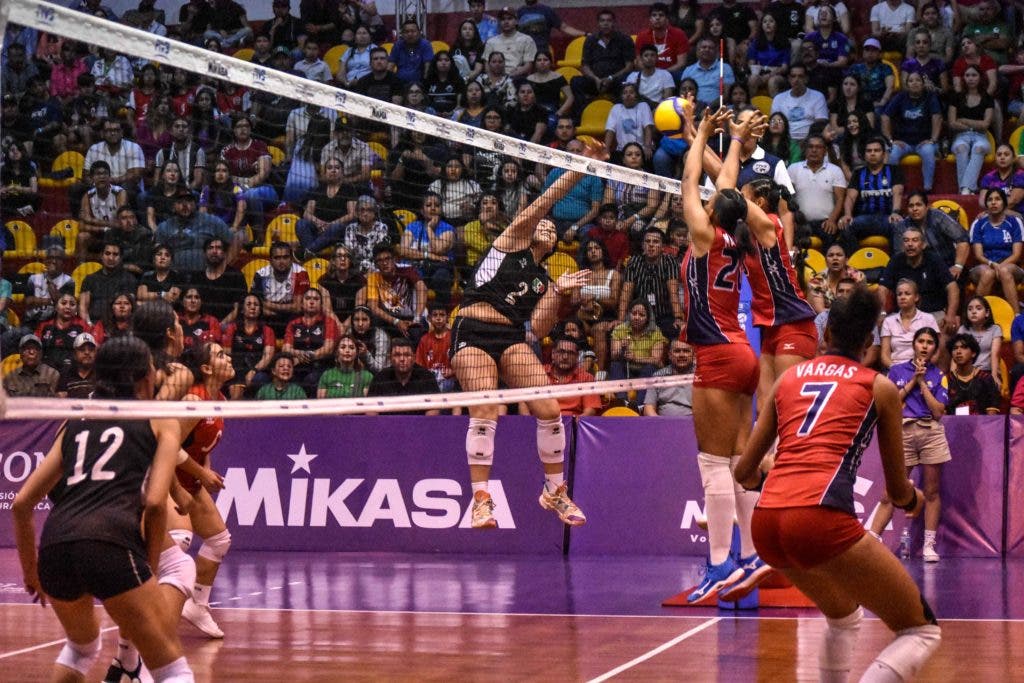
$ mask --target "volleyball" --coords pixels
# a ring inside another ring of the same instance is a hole
[[[692,103],[684,97],[672,97],[659,103],[655,110],[653,117],[655,127],[662,133],[671,137],[676,137],[680,136],[685,123],[684,112],[687,108],[692,108]]]

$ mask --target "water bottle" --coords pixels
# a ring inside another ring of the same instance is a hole
[[[902,559],[909,559],[910,555],[910,532],[908,528],[904,527],[901,533],[898,549],[898,556]]]

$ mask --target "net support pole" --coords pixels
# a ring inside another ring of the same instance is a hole
[[[724,38],[720,38],[719,61],[719,108],[721,109],[724,105]],[[719,133],[719,149],[723,159],[727,152],[724,146],[724,129]]]

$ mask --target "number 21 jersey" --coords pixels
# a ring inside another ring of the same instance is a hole
[[[687,251],[681,269],[687,314],[683,337],[690,345],[713,345],[734,343],[749,344],[746,335],[738,320],[740,289],[740,250],[731,236],[719,227],[715,227],[715,236],[708,253],[701,257],[694,257],[691,246]]]

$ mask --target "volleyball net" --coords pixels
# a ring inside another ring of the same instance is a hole
[[[202,47],[38,0],[13,0],[0,6],[0,23],[37,30],[42,41],[61,42],[88,67],[68,96],[53,99],[63,113],[55,134],[35,137],[10,116],[0,117],[0,136],[21,144],[39,171],[41,190],[30,212],[5,204],[3,220],[9,237],[2,270],[16,294],[3,340],[4,374],[18,372],[25,335],[39,336],[44,362],[67,374],[77,363],[74,335],[88,332],[98,342],[130,330],[130,311],[150,299],[170,301],[181,319],[186,348],[218,341],[233,357],[236,375],[230,398],[266,400],[184,405],[11,398],[8,417],[108,416],[351,414],[455,407],[597,394],[606,396],[688,384],[692,375],[647,376],[665,364],[678,310],[678,264],[663,262],[660,292],[627,272],[628,261],[642,259],[645,230],[657,226],[670,256],[686,243],[676,180],[649,173],[647,165],[624,161],[623,144],[609,163],[574,154],[573,140],[604,140],[605,131],[585,118],[567,131],[557,116],[539,112],[514,87],[497,92],[467,84],[452,97],[439,97],[421,82],[372,91],[336,81],[339,63],[354,46],[319,46],[335,81],[312,80],[293,70],[301,51],[278,48],[264,62],[249,49],[227,54],[213,41]],[[547,188],[559,185],[566,170],[585,176],[549,214],[559,230],[559,247],[544,264],[551,278],[596,264],[608,270],[566,303],[551,334],[527,340],[544,363],[554,363],[559,338],[574,337],[579,367],[605,381],[463,393],[453,381],[443,338],[477,262],[501,229]],[[417,366],[433,373],[440,392],[432,396],[363,397],[369,383],[394,370],[392,355],[410,339]],[[70,276],[77,299],[40,302],[51,267]],[[646,304],[648,321],[628,330],[633,299],[623,300],[627,287]],[[96,279],[124,267],[135,276],[132,286],[112,289]],[[120,265],[108,269],[104,253],[109,242],[119,243]],[[524,126],[539,123],[548,128],[535,144]],[[290,401],[275,400],[288,385],[298,386]],[[140,174],[131,155],[137,144],[144,165]],[[589,242],[600,243],[602,253],[588,257]],[[355,346],[354,362],[343,350]]]

